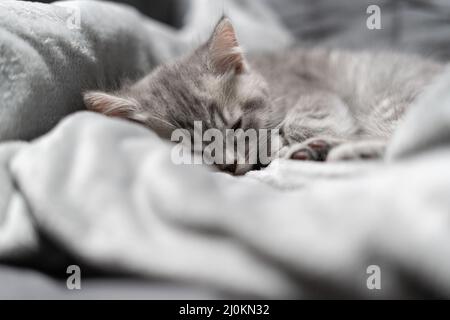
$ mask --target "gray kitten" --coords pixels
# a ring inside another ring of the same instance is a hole
[[[209,40],[192,53],[173,62],[159,67],[138,82],[113,93],[95,92],[86,92],[83,98],[88,109],[111,116],[121,117],[138,122],[157,132],[160,136],[169,139],[173,130],[179,128],[194,131],[193,121],[202,121],[206,128],[216,128],[220,130],[240,128],[244,129],[279,128],[284,146],[278,154],[283,157],[299,160],[331,161],[382,157],[387,142],[407,109],[423,89],[444,66],[415,56],[364,52],[358,53],[321,49],[296,49],[268,54],[244,56],[238,44],[235,32],[229,19],[224,17],[217,24]],[[220,169],[241,175],[256,166],[249,164],[234,163],[225,165],[219,164]],[[251,144],[249,149],[258,147]]]

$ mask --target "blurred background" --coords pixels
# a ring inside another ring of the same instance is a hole
[[[353,48],[391,48],[404,51],[415,52],[442,60],[450,60],[450,0],[257,0],[267,3],[285,26],[294,34],[300,44],[305,46],[317,44],[336,47]],[[183,8],[188,4],[189,0],[113,0],[112,2],[125,3],[134,7],[144,14],[159,21],[180,29],[183,25]],[[369,30],[366,26],[366,21],[369,15],[366,11],[369,5],[378,5],[381,10],[381,30]],[[223,2],[223,6],[226,12],[227,0],[214,0]],[[44,0],[38,2],[53,2]]]

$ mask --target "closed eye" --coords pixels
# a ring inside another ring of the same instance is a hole
[[[242,118],[239,118],[233,125],[231,128],[231,129],[235,130],[241,128],[242,126]]]
[[[255,111],[264,107],[265,106],[265,102],[264,99],[260,98],[256,98],[250,100],[245,103],[243,110],[245,110],[245,112],[250,112]]]

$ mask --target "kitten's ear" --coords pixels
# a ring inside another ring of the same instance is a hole
[[[133,99],[124,98],[103,92],[95,91],[90,91],[83,94],[84,102],[88,110],[97,112],[102,113],[109,116],[115,117],[128,118],[128,119],[138,121],[137,117],[138,113],[139,106],[138,102]]]
[[[227,72],[232,71],[239,74],[245,71],[245,62],[241,47],[239,46],[233,26],[229,18],[223,16],[216,26],[211,37],[208,42],[211,61],[213,66],[219,73],[223,74]]]

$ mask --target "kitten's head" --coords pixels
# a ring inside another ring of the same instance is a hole
[[[169,139],[174,129],[186,129],[194,136],[194,121],[202,121],[203,131],[212,128],[218,129],[225,134],[225,129],[269,129],[275,127],[272,107],[266,83],[262,77],[250,69],[238,43],[234,29],[229,19],[224,16],[216,26],[209,40],[189,55],[157,68],[134,85],[125,87],[116,92],[108,93],[95,91],[84,93],[84,100],[87,108],[110,116],[121,117],[140,123],[157,132],[161,136]],[[237,159],[230,164],[216,164],[220,169],[234,173],[241,174],[253,168],[252,164],[237,164]],[[252,153],[257,153],[257,144],[251,143],[247,147],[245,154],[239,156],[246,157]],[[224,144],[234,149],[234,145]],[[234,154],[226,151],[225,154]]]

